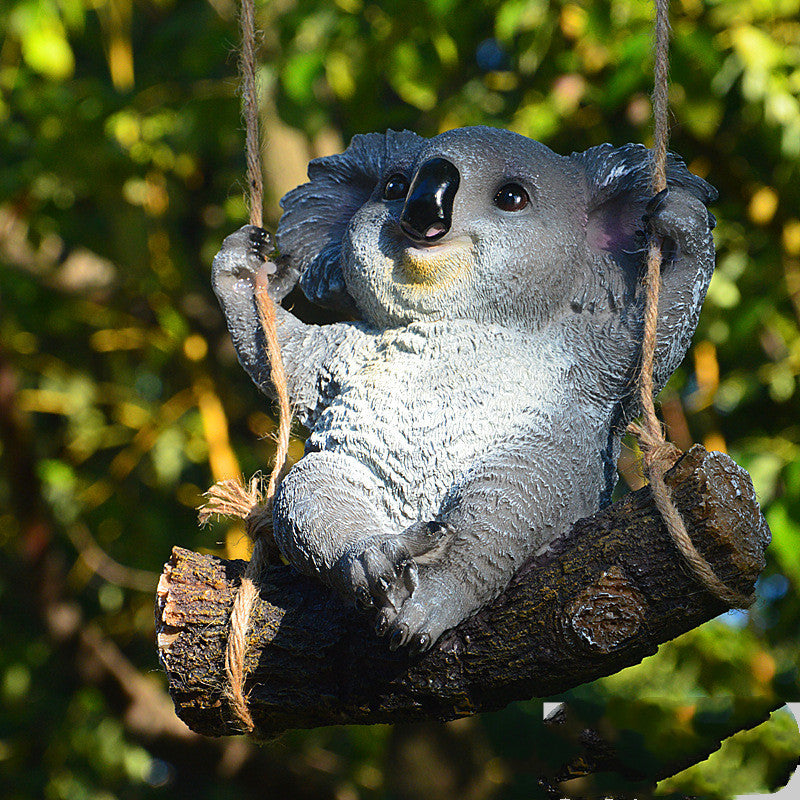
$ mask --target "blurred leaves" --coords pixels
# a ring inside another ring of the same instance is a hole
[[[237,526],[197,530],[194,510],[211,480],[266,468],[273,452],[271,410],[239,368],[209,285],[208,266],[223,237],[244,221],[242,137],[235,74],[235,5],[228,0],[15,0],[0,15],[0,538],[0,623],[4,644],[0,652],[0,780],[11,798],[261,797],[360,798],[434,796],[535,797],[540,790],[531,754],[543,747],[540,704],[520,704],[472,723],[407,731],[357,728],[299,732],[256,752],[244,743],[187,743],[152,710],[132,716],[133,699],[157,668],[152,637],[152,582],[173,544],[245,555],[247,542]],[[716,621],[671,643],[641,665],[574,693],[572,704],[596,707],[610,725],[633,726],[631,703],[649,703],[646,718],[657,740],[722,698],[800,699],[800,404],[800,0],[683,0],[672,4],[672,147],[718,188],[718,266],[691,354],[664,394],[665,415],[676,437],[728,449],[751,474],[775,538],[753,610]],[[481,0],[392,0],[277,0],[259,5],[267,176],[273,198],[303,179],[306,161],[341,147],[356,132],[409,128],[426,135],[465,124],[501,125],[531,136],[566,154],[600,142],[650,141],[650,3],[643,0]],[[661,785],[660,791],[719,797],[777,787],[799,751],[796,725],[778,713],[771,721],[731,739],[709,762]],[[88,625],[104,637],[100,646],[85,636]]]

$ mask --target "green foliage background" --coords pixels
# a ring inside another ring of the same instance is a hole
[[[209,285],[209,265],[223,237],[244,222],[242,141],[235,72],[235,6],[228,0],[7,0],[0,10],[0,512],[0,787],[13,800],[191,797],[201,800],[271,796],[299,798],[536,797],[536,752],[542,708],[534,702],[447,726],[376,727],[296,732],[265,748],[190,739],[172,715],[154,653],[152,609],[154,581],[173,544],[241,555],[241,531],[221,525],[198,531],[194,510],[204,489],[217,477],[264,468],[272,452],[270,411],[237,365]],[[719,189],[718,265],[692,351],[661,398],[674,441],[727,449],[751,474],[775,538],[752,611],[716,620],[668,645],[644,664],[570,695],[592,717],[633,736],[632,752],[658,752],[685,732],[701,737],[746,714],[734,697],[763,704],[800,699],[800,389],[800,0],[673,1],[672,148]],[[259,6],[270,223],[277,221],[277,197],[302,180],[307,159],[343,147],[353,133],[394,127],[431,135],[447,128],[476,123],[509,127],[566,153],[604,142],[649,141],[652,8],[641,0],[592,0],[582,3],[536,0],[276,0]],[[660,785],[659,790],[715,797],[770,790],[786,781],[800,753],[796,723],[783,711],[766,724],[735,737],[710,761]]]

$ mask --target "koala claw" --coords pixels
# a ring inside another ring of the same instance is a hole
[[[411,597],[404,605],[390,625],[392,632],[389,643],[390,649],[394,650],[410,641],[417,645],[412,649],[417,650],[422,642],[429,640],[433,642],[443,632],[444,628],[434,630],[431,621],[424,605]]]
[[[406,599],[398,613],[393,616],[389,614],[386,618],[390,632],[390,648],[394,649],[407,644],[412,655],[420,654],[432,648],[443,633],[447,630],[454,627],[468,615],[464,613],[464,605],[470,602],[469,598],[462,593],[463,587],[461,582],[440,573],[432,573],[428,571],[422,574],[420,584],[413,596]]]
[[[247,281],[251,285],[259,274],[268,276],[269,296],[275,302],[280,302],[296,284],[299,278],[299,271],[285,260],[275,257],[273,239],[266,229],[250,225],[245,225],[226,238],[218,255],[215,281],[224,292],[230,279],[227,274],[237,281]]]
[[[411,594],[416,584],[416,567],[403,544],[393,537],[375,536],[363,543],[357,548],[353,548],[341,558],[336,570],[339,574],[338,583],[347,588],[359,606],[365,609],[374,606],[389,611],[396,611]]]
[[[411,637],[409,648],[411,655],[417,655],[425,652],[432,646],[433,642],[430,635],[427,633],[420,633]]]
[[[243,227],[242,231],[246,233],[248,245],[247,254],[248,261],[255,262],[257,268],[261,268],[262,264],[269,262],[267,268],[268,273],[273,274],[277,271],[277,267],[273,263],[269,261],[269,256],[273,250],[272,237],[265,229],[250,225]]]
[[[235,261],[242,277],[253,275],[263,269],[270,275],[277,271],[275,264],[268,259],[273,250],[272,237],[265,229],[250,225],[246,225],[225,238],[220,253],[229,253],[235,257]]]
[[[389,619],[387,614],[385,611],[381,611],[378,615],[377,619],[375,623],[375,631],[378,636],[383,636],[388,631],[389,627]]]
[[[355,593],[357,604],[364,610],[371,608],[373,605],[373,601],[371,596],[365,588],[359,587]]]
[[[409,627],[401,622],[395,629],[392,634],[389,643],[390,650],[395,651],[407,642],[409,634]]]
[[[401,565],[404,575],[405,582],[410,594],[413,594],[419,582],[418,569],[417,564],[412,559],[408,559],[405,563]]]
[[[703,202],[690,193],[679,188],[667,188],[656,194],[649,202],[642,219],[647,229],[677,245],[681,252],[692,254],[699,250],[706,238],[710,220],[709,214]]]

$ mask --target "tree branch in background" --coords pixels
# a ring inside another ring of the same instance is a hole
[[[553,798],[576,797],[595,798],[650,797],[659,781],[673,776],[707,759],[731,736],[754,728],[768,721],[772,713],[784,706],[784,701],[776,695],[767,693],[761,696],[742,698],[731,697],[697,698],[689,705],[676,703],[672,709],[669,702],[641,699],[624,701],[625,730],[614,721],[615,711],[609,705],[601,710],[588,704],[584,708],[567,701],[543,722],[545,747],[533,753],[530,770],[539,777],[539,786]],[[654,713],[667,722],[666,728],[654,734],[652,723]],[[630,730],[630,719],[636,719],[635,730]]]

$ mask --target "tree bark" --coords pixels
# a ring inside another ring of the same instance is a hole
[[[286,729],[335,724],[395,722],[428,719],[445,720],[502,707],[512,700],[549,696],[640,662],[662,643],[729,609],[727,605],[704,590],[686,568],[645,487],[589,518],[581,520],[550,551],[525,563],[500,598],[442,637],[430,652],[413,659],[405,651],[393,652],[372,631],[371,619],[349,606],[329,589],[285,566],[267,567],[252,615],[245,666],[246,692],[258,736],[271,737]],[[178,716],[197,733],[216,736],[242,733],[242,727],[227,705],[224,659],[228,620],[234,592],[246,562],[225,560],[175,547],[161,577],[156,602],[158,649]],[[770,536],[747,473],[722,453],[709,453],[696,444],[667,474],[666,481],[695,545],[725,584],[746,594],[753,590]]]

